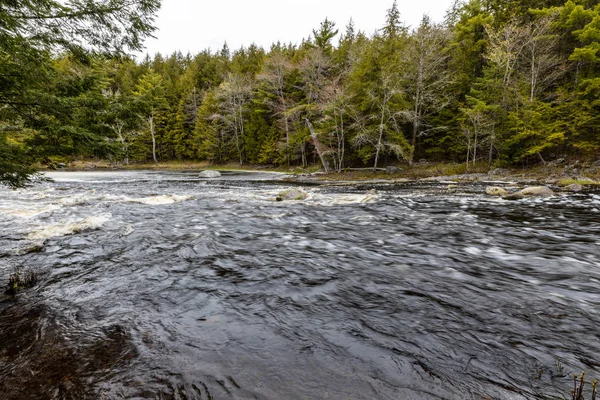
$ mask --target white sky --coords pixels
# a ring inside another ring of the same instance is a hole
[[[312,29],[317,29],[325,17],[336,23],[342,33],[349,20],[353,18],[356,30],[360,30],[370,34],[384,25],[386,11],[391,7],[393,0],[222,0],[203,1],[199,0],[164,0],[155,23],[159,30],[155,33],[156,39],[147,39],[146,44],[146,51],[152,55],[157,52],[167,55],[180,49],[185,55],[188,51],[194,54],[208,47],[214,51],[221,49],[226,40],[231,50],[254,43],[268,50],[271,44],[279,40],[283,43],[297,43],[312,34]],[[398,0],[398,6],[403,20],[407,25],[415,27],[419,24],[423,14],[427,14],[436,22],[442,21],[446,10],[451,4],[453,0]]]

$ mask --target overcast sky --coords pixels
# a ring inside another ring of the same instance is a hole
[[[312,33],[326,17],[335,22],[342,32],[352,16],[356,29],[371,34],[384,24],[386,11],[391,7],[393,0],[219,0],[206,1],[196,0],[163,0],[162,8],[159,12],[156,24],[159,30],[155,33],[156,39],[147,39],[145,52],[169,54],[177,50],[195,53],[207,48],[214,50],[220,49],[226,40],[231,50],[254,43],[267,49],[275,41],[298,43]],[[417,26],[423,14],[429,14],[434,21],[441,21],[453,0],[397,0],[403,21],[408,25]]]

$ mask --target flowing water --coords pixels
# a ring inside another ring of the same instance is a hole
[[[4,399],[538,399],[569,395],[574,371],[600,378],[600,191],[510,202],[483,196],[481,186],[465,186],[453,193],[436,183],[379,186],[377,195],[367,194],[368,186],[341,187],[305,186],[310,198],[301,202],[274,202],[274,197],[289,185],[268,174],[229,174],[218,180],[203,180],[191,173],[158,172],[52,173],[54,181],[15,191],[0,188],[0,278],[3,285],[15,268],[37,272],[39,284],[14,296],[0,294],[0,397]]]

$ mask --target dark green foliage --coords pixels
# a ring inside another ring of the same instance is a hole
[[[312,33],[312,38],[297,45],[276,43],[267,51],[255,45],[232,50],[226,44],[217,53],[206,50],[194,55],[173,54],[148,56],[138,64],[127,57],[107,58],[126,48],[138,49],[142,37],[151,33],[151,16],[157,5],[153,0],[130,3],[120,0],[101,2],[75,1],[68,7],[46,0],[9,2],[0,6],[0,21],[6,28],[0,35],[0,180],[14,187],[28,182],[33,161],[50,162],[51,158],[102,157],[121,163],[178,160],[206,160],[214,163],[269,164],[306,167],[310,163],[328,164],[336,172],[352,166],[380,166],[394,162],[411,162],[420,160],[464,162],[475,166],[482,163],[528,165],[566,156],[593,158],[600,153],[600,6],[591,0],[557,0],[531,1],[472,0],[455,2],[442,26],[426,18],[413,31],[406,28],[396,1],[382,18],[384,26],[371,37],[356,31],[351,20],[337,42],[336,24],[327,18]],[[54,31],[50,16],[58,16],[57,26],[68,22],[87,29]],[[33,37],[32,25],[40,18],[40,35]],[[107,42],[109,34],[120,40]]]
[[[104,69],[98,69],[98,63],[108,55],[121,56],[125,51],[142,49],[142,39],[153,33],[153,16],[160,4],[158,0],[107,0],[101,1],[73,0],[66,2],[47,0],[32,0],[26,1],[8,0],[0,3],[0,102],[0,182],[13,186],[19,186],[27,182],[33,171],[29,166],[34,161],[45,161],[49,156],[83,154],[106,157],[111,151],[100,118],[106,103],[101,91],[105,88]],[[17,145],[14,138],[22,138]]]

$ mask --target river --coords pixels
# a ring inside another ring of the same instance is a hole
[[[367,184],[343,187],[303,186],[310,198],[299,202],[275,202],[276,195],[291,185],[268,173],[227,173],[218,179],[201,179],[192,172],[84,172],[48,174],[55,180],[19,190],[0,189],[0,285],[4,285],[15,268],[37,272],[39,283],[13,296],[0,293],[0,393],[7,399],[542,399],[568,396],[574,374],[585,370],[589,377],[600,377],[600,191],[510,202],[485,196],[481,185],[465,185],[453,192],[440,183],[379,185],[375,196]]]

